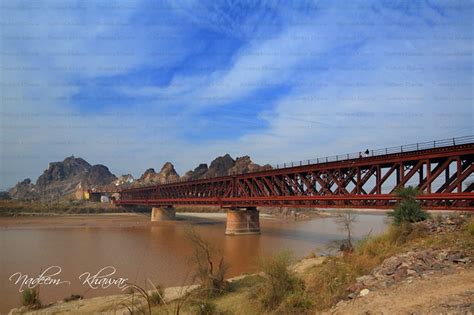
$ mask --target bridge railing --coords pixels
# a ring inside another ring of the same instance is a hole
[[[405,145],[384,148],[371,150],[368,150],[368,154],[364,151],[331,156],[328,156],[304,160],[282,163],[271,165],[274,169],[278,169],[292,167],[314,164],[316,164],[354,159],[358,158],[380,156],[390,154],[402,153],[435,148],[447,147],[455,145],[468,144],[474,143],[474,136],[462,136],[464,137],[459,137],[436,140]],[[180,178],[173,181],[169,181],[165,184],[171,183],[189,181],[186,179]],[[208,179],[214,177],[206,177],[202,179]],[[235,176],[240,174],[231,174]]]
[[[474,143],[474,136],[465,136],[461,137],[458,137],[411,144],[384,148],[358,152],[356,153],[350,153],[339,155],[329,156],[312,159],[288,162],[281,164],[272,165],[275,169],[306,165],[348,160],[362,157],[369,157],[408,152],[420,150],[437,148],[457,145]]]

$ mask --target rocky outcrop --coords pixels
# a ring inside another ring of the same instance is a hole
[[[11,197],[8,191],[0,191],[0,200],[11,200]]]
[[[36,182],[36,186],[41,189],[45,188],[49,185],[71,179],[75,177],[80,177],[86,173],[91,168],[90,164],[81,158],[76,158],[73,156],[67,158],[61,162],[53,162],[49,164],[49,168],[44,171],[42,175],[38,178]]]
[[[192,171],[187,172],[184,177],[185,179],[190,180],[223,176],[247,173],[273,169],[269,164],[262,166],[255,163],[251,160],[249,156],[237,157],[236,161],[228,154],[225,155],[218,157],[212,161],[209,167],[205,164],[201,164],[196,168]]]
[[[208,171],[208,165],[204,163],[202,164],[201,164],[192,171],[191,170],[186,173],[183,177],[183,178],[187,180],[191,180],[203,178],[204,174]]]
[[[71,156],[60,162],[51,162],[49,166],[37,180],[34,185],[29,178],[16,185],[10,190],[10,194],[13,199],[30,200],[36,199],[49,200],[53,200],[75,195],[78,190],[85,190],[108,185],[117,179],[109,170],[105,165],[91,165],[83,159]]]
[[[175,181],[179,179],[179,175],[176,171],[173,164],[169,162],[166,162],[161,169],[159,173],[156,173],[154,169],[152,168],[147,169],[141,177],[136,181],[136,185],[139,186],[149,185],[160,184],[172,181]]]
[[[272,166],[268,164],[261,166],[251,161],[250,157],[248,156],[244,156],[242,157],[238,157],[235,161],[235,163],[233,167],[228,170],[228,174],[230,175],[235,174],[239,174],[255,172],[267,170],[271,170]]]
[[[154,181],[154,180],[157,175],[157,174],[154,169],[155,168],[151,168],[147,169],[137,181],[137,182],[141,183],[150,182]]]
[[[84,183],[88,186],[104,186],[109,184],[117,180],[117,177],[109,171],[109,170],[106,166],[99,164],[91,167],[87,172],[85,178],[86,183]]]
[[[132,184],[135,180],[133,176],[130,174],[123,174],[125,175],[121,175],[112,183],[114,186],[127,187]]]
[[[416,278],[424,278],[436,272],[451,271],[461,266],[471,264],[472,260],[461,250],[439,249],[427,249],[425,250],[412,251],[387,258],[369,274],[357,278],[355,283],[346,290],[349,292],[348,298],[353,298],[366,295],[371,291],[383,288],[389,287],[405,279],[412,280]]]
[[[228,175],[228,171],[235,165],[235,161],[234,160],[229,154],[225,154],[224,156],[220,156],[213,160],[210,165],[208,170],[207,171],[203,176],[205,178],[209,178]]]
[[[136,182],[131,174],[123,175],[118,178],[104,165],[92,165],[83,159],[71,156],[60,162],[52,162],[34,184],[29,178],[15,185],[8,193],[14,199],[30,200],[41,199],[49,201],[71,196],[80,197],[84,191],[105,189],[111,191],[132,186],[143,186],[160,184],[181,179],[171,162],[166,162],[158,173],[152,168],[147,169]],[[215,159],[209,164],[201,164],[192,171],[188,171],[182,179],[191,180],[208,178],[253,172],[270,169],[270,165],[261,166],[252,162],[249,156],[238,157],[235,161],[228,153]]]
[[[12,199],[23,200],[34,200],[38,198],[38,194],[35,188],[35,185],[32,183],[30,178],[27,178],[21,182],[17,183],[14,187],[9,190],[9,194]]]

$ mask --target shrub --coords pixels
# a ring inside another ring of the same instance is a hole
[[[149,295],[149,300],[151,305],[153,306],[157,305],[161,305],[163,302],[164,291],[163,290],[161,287],[157,286],[155,291],[154,291],[150,294]]]
[[[204,300],[199,300],[194,302],[194,314],[199,315],[212,315],[217,314],[215,304],[211,303],[210,301]]]
[[[472,218],[466,225],[466,231],[472,236],[474,236],[474,221]]]
[[[418,224],[404,223],[400,223],[402,224],[390,227],[387,236],[389,243],[395,245],[401,245],[418,238],[426,236],[428,233],[428,229],[426,225]]]
[[[345,253],[349,253],[353,251],[354,247],[352,237],[355,222],[357,221],[357,215],[350,211],[346,211],[339,214],[336,218],[336,222],[341,230],[347,233],[347,238],[340,243],[340,248],[341,252]]]
[[[42,305],[39,299],[39,291],[37,287],[31,288],[33,289],[28,288],[23,291],[22,298],[22,305],[32,308],[38,308]]]
[[[302,280],[296,277],[288,268],[291,261],[291,255],[286,251],[275,256],[265,259],[260,262],[261,269],[265,274],[261,282],[257,287],[255,294],[263,308],[267,310],[275,310],[283,301],[283,300],[292,294],[304,294],[304,284]]]
[[[397,196],[401,198],[400,202],[396,206],[393,212],[389,212],[388,215],[393,218],[393,224],[398,225],[405,223],[412,223],[421,221],[425,220],[429,218],[429,214],[425,211],[421,209],[420,203],[416,199],[416,197],[419,193],[418,189],[411,186],[398,188],[395,192]]]
[[[200,284],[200,292],[206,297],[210,297],[224,293],[229,290],[229,284],[225,279],[225,275],[229,267],[222,256],[218,259],[214,259],[217,253],[210,243],[201,238],[193,229],[187,231],[187,238],[190,242],[193,248],[193,255],[191,259],[196,268],[195,271],[194,277],[197,278]]]
[[[282,302],[274,312],[274,314],[288,315],[289,314],[296,314],[300,315],[309,313],[309,312],[313,306],[312,300],[311,299],[306,292],[300,291],[302,292],[297,292],[289,294]]]

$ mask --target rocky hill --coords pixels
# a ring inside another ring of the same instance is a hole
[[[9,192],[10,196],[14,199],[31,200],[37,199],[52,200],[64,197],[73,196],[78,191],[89,189],[94,187],[107,185],[118,179],[109,170],[105,165],[91,165],[83,159],[71,156],[60,162],[51,162],[49,166],[37,180],[36,184],[32,184],[31,179],[26,179],[14,186]]]
[[[152,168],[147,169],[141,177],[135,182],[135,186],[142,186],[160,184],[170,181],[174,181],[180,178],[178,174],[174,168],[173,164],[169,162],[166,162],[161,169],[159,173],[156,173],[154,169]]]
[[[18,183],[12,188],[8,191],[9,195],[12,199],[25,200],[33,200],[38,199],[39,195],[34,184],[32,183],[30,178],[27,178],[22,181]]]
[[[226,155],[218,157],[212,161],[209,167],[205,164],[201,164],[196,168],[192,171],[188,171],[183,177],[187,179],[193,179],[210,178],[219,176],[223,176],[253,172],[267,170],[272,169],[271,165],[266,164],[262,166],[252,162],[249,156],[238,157],[234,160],[228,153]]]
[[[158,173],[152,168],[147,169],[138,180],[134,180],[133,176],[129,174],[117,177],[105,166],[100,164],[92,165],[83,159],[72,156],[58,162],[51,162],[49,166],[37,180],[35,184],[28,178],[20,182],[8,191],[12,199],[25,200],[57,200],[63,198],[81,198],[83,191],[97,188],[112,191],[125,188],[160,184],[181,179],[171,162],[166,162]],[[234,160],[228,153],[215,159],[208,165],[204,163],[187,172],[182,178],[186,180],[190,180],[245,173],[271,169],[270,165],[261,166],[252,162],[249,156],[238,157]]]

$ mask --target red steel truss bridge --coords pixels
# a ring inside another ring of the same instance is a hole
[[[363,208],[384,209],[393,207],[398,199],[394,193],[398,187],[409,186],[417,187],[421,193],[417,198],[425,209],[474,210],[474,164],[474,136],[468,136],[369,151],[368,155],[356,153],[285,164],[271,170],[212,178],[174,182],[152,186],[123,190],[118,205],[137,205],[154,207],[180,205],[199,205],[220,206],[226,208],[248,208],[260,206],[272,207],[331,208]]]

